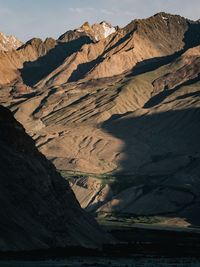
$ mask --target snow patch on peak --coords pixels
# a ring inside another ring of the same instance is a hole
[[[23,43],[16,38],[17,37],[12,36],[8,36],[1,32],[0,33],[0,50],[4,51],[8,51],[14,49],[16,49],[22,45]]]
[[[113,33],[116,32],[116,28],[114,27],[110,24],[104,21],[100,22],[102,23],[96,23],[92,25],[91,25],[87,22],[83,24],[80,28],[79,28],[74,31],[81,33],[85,33],[87,35],[91,36],[94,40],[98,41],[102,39],[106,38]]]
[[[98,41],[102,39],[106,38],[113,33],[116,32],[116,28],[114,27],[110,24],[104,21],[100,22],[102,23],[96,23],[91,26],[92,28],[95,39]]]
[[[104,37],[106,38],[113,33],[117,32],[116,31],[115,27],[114,27],[111,25],[105,22],[102,22],[102,24],[104,31]]]
[[[168,20],[168,18],[163,16],[160,16],[163,18],[161,19]]]

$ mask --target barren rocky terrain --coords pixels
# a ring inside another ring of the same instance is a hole
[[[200,132],[200,23],[188,20],[180,16],[160,13],[146,19],[134,20],[124,28],[113,27],[106,23],[107,31],[103,31],[104,23],[90,26],[87,22],[77,30],[66,32],[57,40],[50,38],[45,40],[33,39],[14,51],[0,52],[0,103],[9,108],[31,136],[35,139],[38,149],[53,162],[62,175],[68,179],[82,207],[99,216],[137,216],[161,216],[160,223],[187,227],[200,225],[199,209],[200,195],[200,144],[199,140]]]

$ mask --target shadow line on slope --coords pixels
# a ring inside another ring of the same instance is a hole
[[[160,67],[164,65],[168,64],[179,57],[190,48],[194,47],[200,44],[200,23],[189,23],[188,21],[188,29],[185,33],[183,41],[185,44],[183,48],[179,51],[178,51],[171,55],[161,57],[157,57],[145,60],[136,64],[136,65],[126,77],[130,77],[134,76],[155,70]]]
[[[66,58],[67,57],[81,49],[81,47],[85,44],[93,43],[93,42],[89,37],[85,36],[81,36],[80,38],[70,41],[66,43],[59,43],[45,55],[32,62],[25,62],[22,69],[20,70],[22,78],[24,83],[29,86],[33,86],[38,82],[49,74],[59,66]]]
[[[119,161],[119,171],[116,171],[116,185],[125,182],[122,176],[128,176],[132,181],[132,186],[144,186],[146,193],[150,193],[160,188],[164,188],[175,185],[176,178],[182,184],[176,185],[182,190],[189,190],[196,196],[198,201],[192,202],[187,205],[180,205],[176,211],[166,212],[165,216],[171,218],[177,217],[185,219],[192,225],[200,226],[200,216],[196,215],[200,212],[198,202],[200,198],[199,158],[195,156],[200,150],[200,143],[199,139],[200,133],[200,108],[193,108],[184,110],[170,111],[156,114],[137,117],[131,116],[131,113],[119,116],[112,116],[109,120],[102,124],[103,130],[108,133],[124,142],[124,146],[120,152],[124,154],[124,158]],[[188,161],[183,167],[180,163],[179,168],[168,165],[169,171],[162,170],[156,174],[152,174],[150,169],[144,169],[149,165],[155,166],[157,171],[165,160],[171,159],[171,162],[181,156],[182,161],[187,157]],[[144,199],[143,207],[148,206]],[[180,180],[183,175],[183,181]],[[138,163],[134,162],[139,159]],[[131,188],[129,184],[127,188]]]
[[[77,65],[77,69],[74,70],[68,80],[68,82],[74,82],[78,80],[82,79],[98,64],[104,61],[105,58],[104,57],[108,52],[120,45],[124,42],[126,42],[130,36],[134,33],[135,29],[135,28],[129,32],[123,37],[119,39],[116,43],[107,49],[105,49],[101,55],[100,55],[95,59],[91,61]],[[114,35],[110,42],[111,43],[115,37],[117,35]]]
[[[33,62],[28,62],[24,63],[24,67],[21,69],[21,73],[24,83],[30,86],[34,86],[36,84],[42,79],[44,78],[59,66],[69,56],[75,52],[79,51],[81,47],[85,44],[89,44],[94,42],[87,36],[83,36],[79,38],[66,43],[59,43],[55,48],[51,50],[44,56]],[[185,35],[184,39],[185,45],[182,50],[177,52],[172,55],[167,56],[148,59],[138,63],[127,76],[131,76],[154,70],[159,67],[170,62],[178,57],[183,53],[189,48],[199,44],[200,34],[200,24],[196,23],[188,23],[188,29]],[[84,78],[86,74],[90,72],[97,64],[101,63],[104,59],[104,55],[114,48],[126,41],[134,32],[137,27],[136,23],[133,29],[130,30],[125,36],[121,38],[114,44],[110,47],[106,49],[102,54],[95,59],[91,61],[78,65],[76,70],[74,70],[68,80],[69,82],[73,82]],[[113,38],[115,38],[115,34]]]
[[[157,57],[141,61],[134,66],[131,72],[125,77],[130,77],[154,70],[164,65],[168,64],[173,60],[174,60],[183,54],[186,50],[199,44],[200,36],[200,24],[196,23],[189,23],[188,21],[188,29],[185,34],[183,42],[185,43],[184,48],[179,51],[178,51],[171,55],[161,57]],[[105,50],[100,56],[93,60],[89,62],[78,65],[76,70],[73,71],[68,81],[70,82],[74,82],[78,80],[83,79],[97,64],[101,63],[104,59],[104,55],[110,51],[128,40],[130,37],[135,31],[137,27],[137,23],[135,23],[134,28],[118,41],[112,46]]]
[[[152,97],[145,103],[144,108],[151,108],[159,104],[165,100],[168,97],[181,88],[181,87],[186,86],[192,85],[200,81],[200,74],[197,74],[199,75],[195,78],[182,83],[182,84],[176,86],[175,88],[171,89],[166,89],[157,94]],[[198,96],[199,93],[200,95],[200,92],[195,92],[188,95],[189,96]],[[182,99],[186,97],[187,96],[182,96]],[[181,99],[181,97],[180,97],[177,99]]]

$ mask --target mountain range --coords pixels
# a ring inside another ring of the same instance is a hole
[[[57,39],[48,38],[44,41],[35,37],[18,48],[0,52],[0,103],[10,109],[16,118],[25,128],[27,132],[35,141],[37,147],[56,167],[69,182],[82,207],[99,217],[115,217],[119,218],[148,217],[157,218],[159,224],[186,227],[200,227],[199,207],[200,195],[200,138],[200,22],[189,20],[178,15],[173,15],[162,12],[149,18],[134,20],[124,27],[114,27],[105,21],[91,25],[87,21],[78,29],[66,32]]]

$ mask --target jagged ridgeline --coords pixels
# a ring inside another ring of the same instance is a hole
[[[56,40],[49,38],[44,41],[34,38],[15,50],[0,53],[0,103],[8,107],[36,142],[38,149],[55,164],[56,168],[69,180],[81,206],[100,215],[111,214],[117,216],[161,216],[160,222],[181,226],[200,226],[199,207],[200,176],[199,176],[200,144],[199,140],[200,130],[199,120],[200,116],[200,83],[199,79],[200,67],[200,23],[189,20],[177,15],[159,13],[149,18],[134,20],[124,28],[114,27],[107,22],[91,25],[85,23],[78,29],[66,32]]]

